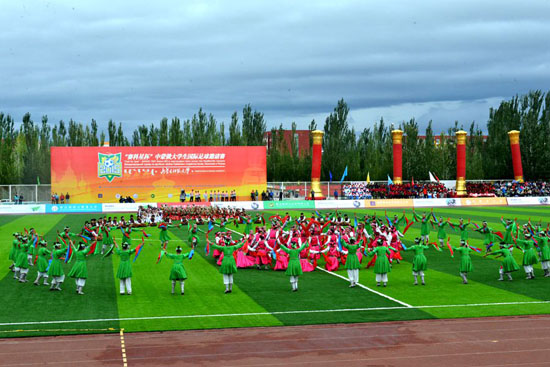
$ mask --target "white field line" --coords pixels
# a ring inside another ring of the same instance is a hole
[[[34,321],[26,322],[0,323],[0,326],[34,325],[57,324],[84,323],[120,321],[160,320],[173,319],[217,318],[230,317],[257,316],[267,316],[291,314],[304,314],[325,313],[348,312],[382,311],[389,310],[411,309],[411,306],[392,306],[390,307],[356,308],[338,309],[308,310],[281,311],[267,312],[240,313],[220,314],[179,315],[156,316],[144,317],[116,318],[92,319],[70,320]],[[472,307],[495,306],[521,305],[540,304],[546,304],[550,305],[550,301],[526,301],[524,302],[506,302],[486,303],[464,304],[432,305],[428,305],[412,306],[413,309],[448,308],[465,308]]]
[[[409,308],[415,307],[411,305],[384,294],[380,292],[374,290],[370,288],[359,283],[356,285],[375,294],[385,298]],[[349,279],[343,276],[333,272],[329,271],[318,266],[316,268],[331,275],[335,276],[344,280],[349,281]]]

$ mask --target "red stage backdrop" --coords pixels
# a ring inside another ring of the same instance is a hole
[[[266,146],[242,147],[226,147],[215,146],[211,147],[51,147],[51,167],[52,193],[70,193],[70,203],[104,203],[117,202],[120,196],[130,196],[137,202],[179,202],[180,190],[185,189],[188,194],[192,190],[199,190],[203,201],[205,193],[236,190],[238,199],[249,199],[251,190],[266,190]]]

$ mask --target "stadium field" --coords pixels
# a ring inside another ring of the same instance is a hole
[[[364,269],[367,261],[363,259],[359,287],[349,288],[345,268],[335,272],[324,271],[322,258],[317,270],[300,276],[300,291],[290,292],[289,278],[282,272],[270,270],[240,269],[235,276],[235,286],[232,294],[224,294],[221,274],[212,256],[206,256],[204,234],[199,234],[199,246],[192,260],[183,262],[189,277],[185,284],[185,296],[171,294],[171,285],[168,279],[172,261],[166,258],[156,265],[160,245],[157,228],[146,229],[151,235],[133,267],[133,295],[119,296],[116,274],[118,256],[93,256],[88,259],[89,276],[82,296],[76,295],[74,280],[66,277],[62,292],[49,292],[47,286],[35,286],[32,282],[36,276],[36,269],[30,269],[27,283],[20,283],[13,279],[8,258],[13,233],[33,227],[52,244],[58,230],[66,226],[78,232],[86,219],[99,216],[95,214],[77,215],[0,216],[0,291],[3,305],[0,309],[0,337],[5,337],[116,332],[123,328],[127,332],[341,323],[539,314],[550,314],[550,278],[543,278],[539,263],[535,268],[537,279],[526,280],[522,269],[514,274],[514,281],[497,281],[500,261],[473,253],[474,272],[469,275],[469,284],[463,285],[458,273],[459,259],[451,257],[447,248],[440,252],[432,248],[426,251],[428,266],[425,286],[414,286],[411,271],[412,254],[403,252],[404,261],[392,267],[387,288],[376,287],[372,269]],[[516,218],[520,224],[529,221],[547,223],[550,219],[550,207],[495,207],[465,208],[434,208],[435,214],[455,221],[459,218],[469,218],[477,224],[484,220],[495,230],[504,230],[499,218]],[[187,227],[170,228],[169,252],[178,244],[187,248]],[[404,242],[408,246],[419,233],[419,223],[407,230]],[[482,236],[471,230],[469,243],[481,248]],[[373,213],[371,209],[340,211],[361,216]],[[448,227],[452,245],[458,246],[459,234]],[[134,246],[141,241],[141,233],[132,234]],[[238,232],[245,227],[231,224],[226,227]],[[515,259],[521,264],[521,250],[514,250]],[[388,210],[388,215],[401,214],[400,210]],[[265,218],[277,213],[271,211],[263,211]],[[121,232],[112,231],[120,244]],[[296,218],[302,211],[289,211]],[[64,264],[66,275],[72,264]],[[407,217],[412,219],[412,210],[406,210]],[[374,210],[381,217],[385,210]],[[308,217],[311,212],[303,211]]]

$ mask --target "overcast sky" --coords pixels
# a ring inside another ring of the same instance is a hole
[[[2,1],[0,8],[0,81],[0,110],[19,120],[25,112],[30,112],[36,122],[46,113],[51,122],[71,119],[88,122],[94,117],[103,127],[109,119],[122,122],[129,133],[140,123],[157,123],[163,117],[190,118],[200,107],[227,124],[233,111],[240,111],[247,102],[264,114],[269,127],[294,121],[304,129],[313,117],[320,127],[339,99],[343,97],[351,108],[350,119],[356,130],[370,126],[382,116],[389,124],[415,117],[423,125],[433,118],[436,131],[445,129],[457,120],[466,126],[473,120],[485,126],[490,106],[497,106],[501,100],[536,89],[550,90],[550,0],[496,1],[390,1],[172,1],[53,1],[19,0]]]

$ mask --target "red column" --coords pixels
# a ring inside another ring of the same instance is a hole
[[[466,174],[466,142],[467,132],[462,130],[456,132],[456,147],[457,151],[456,176],[456,191],[458,196],[466,196],[467,194],[465,182]]]
[[[403,131],[399,130],[392,130],[391,135],[392,133],[393,151],[393,184],[402,184],[402,141]]]
[[[313,144],[312,149],[312,171],[311,175],[312,189],[315,193],[315,199],[319,199],[324,198],[323,195],[320,184],[321,169],[322,157],[322,143],[324,132],[319,130],[311,131]]]
[[[521,158],[521,154],[519,140],[520,131],[513,130],[508,132],[509,137],[512,156],[513,169],[514,173],[514,178],[516,181],[523,182],[523,174]]]

